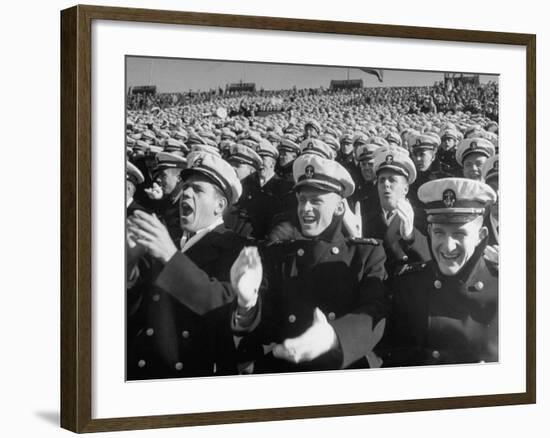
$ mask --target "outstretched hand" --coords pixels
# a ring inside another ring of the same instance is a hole
[[[281,344],[276,345],[273,350],[273,355],[278,358],[286,360],[295,363],[299,363],[312,360],[324,354],[338,346],[338,339],[333,328],[328,322],[324,314],[319,308],[315,308],[313,322],[311,326],[300,336],[293,338],[287,339]]]

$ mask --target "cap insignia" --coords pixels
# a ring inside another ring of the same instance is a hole
[[[193,168],[198,167],[202,165],[203,159],[204,158],[200,157],[198,158],[193,162],[192,166]]]
[[[498,173],[499,161],[497,160],[495,160],[493,164],[493,168],[492,169],[493,171],[497,171]]]
[[[385,161],[386,164],[389,165],[393,164],[393,155],[387,155]]]
[[[470,144],[469,149],[476,149],[477,147],[477,143],[476,141],[472,141]]]
[[[315,172],[314,167],[311,165],[307,165],[305,169],[305,177],[308,178],[308,179],[313,177]]]
[[[443,192],[443,202],[447,209],[448,208],[452,208],[454,205],[456,201],[456,194],[452,189],[448,189]]]

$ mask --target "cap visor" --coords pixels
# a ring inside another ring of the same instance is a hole
[[[332,192],[342,194],[343,190],[343,187],[331,183],[327,181],[313,179],[313,178],[300,181],[295,184],[294,189],[295,191],[301,187],[307,186],[322,190],[328,192]]]

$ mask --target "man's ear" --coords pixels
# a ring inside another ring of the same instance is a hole
[[[406,184],[405,187],[404,191],[405,195],[407,195],[409,191],[409,184]]]
[[[345,211],[345,207],[344,198],[342,198],[340,197],[339,201],[336,207],[335,213],[333,213],[337,216],[341,216],[344,215]]]
[[[479,231],[479,240],[482,241],[488,236],[489,232],[487,227],[486,226],[482,226]]]
[[[219,196],[216,203],[214,211],[215,215],[218,216],[222,215],[226,208],[228,204],[228,203],[227,199],[223,196]]]

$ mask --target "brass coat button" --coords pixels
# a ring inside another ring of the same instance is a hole
[[[332,321],[335,320],[336,315],[335,314],[334,312],[330,312],[328,315],[328,319]]]
[[[141,368],[145,367],[146,363],[146,361],[144,360],[139,360],[138,363],[138,367]]]
[[[474,284],[474,288],[478,291],[481,291],[482,290],[484,286],[483,282],[479,281]]]
[[[146,331],[146,335],[148,336],[152,336],[154,333],[154,329],[152,328],[148,328]]]
[[[292,315],[289,315],[288,320],[290,323],[294,323],[296,320],[296,316],[294,314],[290,314]]]
[[[438,350],[434,350],[432,353],[432,357],[435,359],[439,359],[440,357],[441,356],[439,351]]]
[[[301,248],[297,250],[297,255],[301,257],[302,256],[304,255],[305,251]]]
[[[441,281],[439,280],[435,280],[434,283],[434,287],[437,289],[441,289],[442,285]]]
[[[189,331],[185,330],[182,332],[182,336],[184,339],[188,339],[190,335]]]
[[[333,247],[331,250],[332,254],[336,255],[339,254],[340,251],[338,247]]]
[[[183,368],[183,363],[181,362],[177,362],[174,366],[176,370],[181,371]]]

